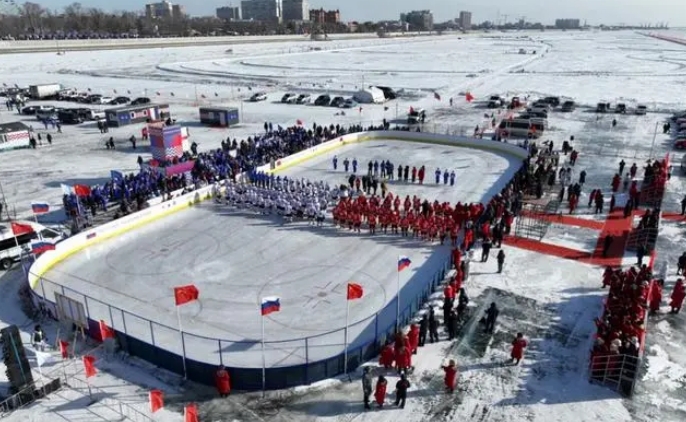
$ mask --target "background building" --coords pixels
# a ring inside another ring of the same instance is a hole
[[[228,7],[220,7],[216,9],[216,14],[217,18],[227,20],[240,20],[241,18],[240,7],[226,6]]]
[[[578,19],[557,19],[555,22],[555,27],[559,29],[580,29],[581,25],[580,24],[580,20]]]
[[[430,10],[423,10],[421,11],[412,11],[408,13],[400,15],[400,21],[408,24],[410,30],[429,31],[433,29],[433,16]]]
[[[309,20],[317,24],[336,24],[340,23],[340,10],[334,10],[326,11],[323,9],[309,10]]]
[[[179,18],[183,17],[185,15],[184,11],[183,6],[170,3],[169,1],[163,0],[162,2],[147,4],[146,3],[145,10],[146,17],[150,19]]]
[[[471,30],[472,13],[467,11],[461,11],[460,10],[458,23],[461,29],[466,30]]]
[[[309,20],[309,5],[307,0],[282,0],[282,16],[284,21],[305,21]]]
[[[241,14],[243,20],[250,20],[270,22],[281,22],[282,14],[282,4],[281,0],[243,0],[241,3]]]

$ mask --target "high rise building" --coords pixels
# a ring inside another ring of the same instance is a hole
[[[408,24],[410,30],[429,31],[433,29],[433,16],[431,11],[427,10],[423,10],[419,11],[413,11],[406,13],[400,15],[400,21]]]
[[[578,29],[581,27],[580,24],[580,20],[578,19],[557,19],[555,22],[555,27],[559,29]]]
[[[241,11],[242,19],[246,20],[250,20],[270,22],[281,22],[282,18],[282,0],[243,0],[241,3]]]
[[[467,11],[460,11],[459,16],[458,24],[462,30],[471,30],[472,13]]]
[[[316,24],[336,24],[340,23],[340,10],[332,10],[326,11],[320,8],[320,9],[309,10],[309,20]]]
[[[307,0],[282,0],[283,4],[282,3],[283,21],[305,21],[309,20],[309,5]]]
[[[173,18],[175,19],[183,17],[185,15],[184,11],[183,6],[174,4],[168,1],[164,0],[157,3],[146,4],[145,9],[145,14],[148,19],[158,19]]]
[[[227,6],[225,7],[220,7],[216,9],[216,14],[217,18],[225,20],[240,20],[241,18],[240,7]]]

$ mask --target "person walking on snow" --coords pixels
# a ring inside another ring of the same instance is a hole
[[[387,388],[387,381],[383,375],[380,375],[377,381],[374,394],[376,403],[379,408],[382,408],[384,404]]]
[[[499,314],[499,310],[495,302],[492,302],[490,306],[486,311],[485,328],[484,333],[493,333],[497,318]]]
[[[449,176],[450,175],[447,169],[446,169],[443,174],[443,179],[444,185],[446,185],[448,184]]]
[[[528,344],[524,337],[520,331],[512,342],[511,359],[515,365],[518,365],[523,357],[524,350]]]
[[[372,393],[372,377],[370,371],[370,366],[365,366],[363,370],[362,383],[363,393],[364,409],[371,409],[370,402],[370,397]]]
[[[332,160],[333,167],[334,171],[337,170],[338,159],[337,156],[334,156]]]
[[[450,186],[454,186],[455,182],[456,175],[454,171],[451,171],[450,176]],[[685,196],[685,200],[686,202],[686,198]]]
[[[446,389],[447,393],[453,393],[455,388],[456,383],[457,369],[455,361],[451,359],[447,366],[442,367],[445,373],[444,382]]]
[[[681,278],[677,280],[671,295],[670,308],[671,308],[670,313],[677,313],[681,310],[683,303],[685,297],[686,299],[686,290],[684,287],[683,281]]]
[[[396,388],[395,392],[396,394],[395,405],[400,407],[400,409],[404,409],[406,401],[407,395],[407,391],[411,385],[409,381],[406,378],[405,374],[401,374],[400,379],[396,384]]]
[[[500,273],[502,273],[503,268],[505,260],[505,254],[502,248],[500,250],[497,256],[497,264],[498,268],[497,272]]]
[[[350,162],[348,158],[346,157],[343,162],[345,172],[347,173],[349,170]]]

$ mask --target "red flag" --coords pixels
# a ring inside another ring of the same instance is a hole
[[[14,236],[19,236],[30,233],[34,232],[34,230],[32,226],[28,224],[17,223],[15,222],[11,222],[11,229],[13,233]]]
[[[151,408],[151,412],[154,413],[164,407],[164,403],[163,392],[159,390],[152,390],[149,394],[149,400]]]
[[[95,367],[94,365],[95,359],[96,358],[90,355],[86,355],[84,356],[83,357],[83,363],[84,365],[86,378],[89,378],[95,376],[97,372]]]
[[[115,338],[115,333],[113,329],[108,326],[104,320],[100,320],[99,322],[99,326],[101,338],[102,341],[104,341],[111,338]]]
[[[296,121],[296,123],[298,126],[302,126],[303,125],[303,121],[299,119]]]
[[[354,283],[348,283],[347,286],[347,300],[353,300],[357,299],[362,298],[363,294],[363,288],[361,285]]]
[[[467,92],[465,96],[466,101],[468,102],[472,102],[474,100],[474,96],[469,92]]]
[[[184,407],[184,422],[199,422],[198,416],[197,405],[193,403],[189,404]]]
[[[192,285],[187,285],[174,288],[174,294],[176,307],[189,302],[196,301],[199,297],[199,292],[196,286]]]
[[[74,193],[78,196],[88,196],[91,194],[91,190],[89,186],[85,185],[78,184],[74,186]]]
[[[434,93],[434,98],[439,101],[441,101],[441,97],[439,93],[435,92]]]
[[[69,348],[69,343],[63,340],[59,340],[59,346],[61,355],[63,359],[67,359],[69,357],[68,346]]]

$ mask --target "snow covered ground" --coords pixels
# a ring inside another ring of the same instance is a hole
[[[131,96],[146,94],[170,105],[176,117],[190,126],[193,139],[204,149],[216,148],[224,137],[239,138],[261,131],[265,120],[288,126],[302,119],[306,124],[344,124],[402,120],[409,107],[428,109],[427,131],[469,133],[484,121],[484,100],[491,94],[531,96],[556,95],[573,97],[580,106],[574,113],[552,113],[545,138],[554,140],[557,147],[572,135],[580,157],[574,169],[575,178],[583,168],[588,174],[579,212],[585,212],[588,191],[599,187],[606,192],[620,160],[641,165],[649,158],[660,158],[672,151],[669,137],[660,132],[665,112],[683,107],[686,48],[629,32],[497,34],[459,39],[451,36],[412,40],[369,40],[236,46],[229,57],[221,47],[209,47],[55,54],[7,55],[0,65],[0,79],[9,85],[57,82],[111,95],[131,91]],[[488,421],[677,421],[686,418],[683,389],[686,365],[681,352],[686,336],[683,316],[661,315],[650,321],[646,361],[634,400],[625,402],[609,390],[588,384],[585,375],[594,317],[599,313],[603,291],[599,289],[601,269],[506,247],[507,261],[504,274],[495,274],[495,263],[475,264],[467,290],[478,313],[493,299],[503,308],[498,333],[486,344],[474,326],[457,343],[442,342],[424,347],[416,358],[410,398],[404,412],[393,408],[362,414],[360,382],[331,381],[318,386],[271,394],[265,399],[249,394],[210,400],[205,388],[169,380],[159,381],[153,370],[113,360],[110,373],[101,372],[96,378],[111,399],[145,401],[145,389],[162,384],[170,393],[168,421],[174,420],[183,402],[197,400],[207,420],[328,421],[419,421],[465,419]],[[64,128],[51,147],[0,153],[0,178],[11,210],[24,217],[32,199],[59,204],[60,183],[97,183],[107,178],[111,169],[134,171],[136,155],[149,156],[144,147],[133,151],[124,140],[140,131],[140,126],[112,130],[119,147],[114,152],[103,149],[104,137],[90,124]],[[339,110],[323,107],[275,104],[284,92],[350,94],[362,85],[387,85],[401,90],[401,99],[382,105],[363,105],[362,110]],[[66,390],[61,401],[55,398],[15,415],[14,420],[53,420],[37,408],[45,405],[67,420],[112,420],[88,415],[80,397]],[[242,109],[242,126],[226,130],[203,128],[196,124],[198,104],[233,105]],[[27,333],[32,325],[15,306],[20,270],[2,274],[0,324],[17,324]],[[683,249],[683,223],[664,224],[658,244],[658,257],[673,263]],[[459,392],[452,407],[446,405],[441,388],[440,364],[447,357],[456,358],[461,369]],[[585,230],[555,227],[544,240],[586,250],[598,239]],[[648,105],[647,116],[599,116],[589,111],[601,100]],[[521,368],[501,366],[511,335],[522,330],[532,343]],[[675,212],[686,188],[685,177],[675,168],[663,209]],[[256,104],[241,101],[258,89],[270,93],[268,102]],[[302,169],[304,177],[325,177],[321,169]],[[13,112],[1,111],[0,122],[17,120]],[[483,189],[476,188],[463,199],[477,199]],[[463,99],[467,90],[477,98],[471,105]],[[681,162],[681,154],[674,154],[673,163]],[[536,54],[518,55],[519,48]],[[619,120],[616,129],[611,127],[612,118]],[[668,292],[675,279],[667,278]],[[429,185],[422,195],[434,193]]]

